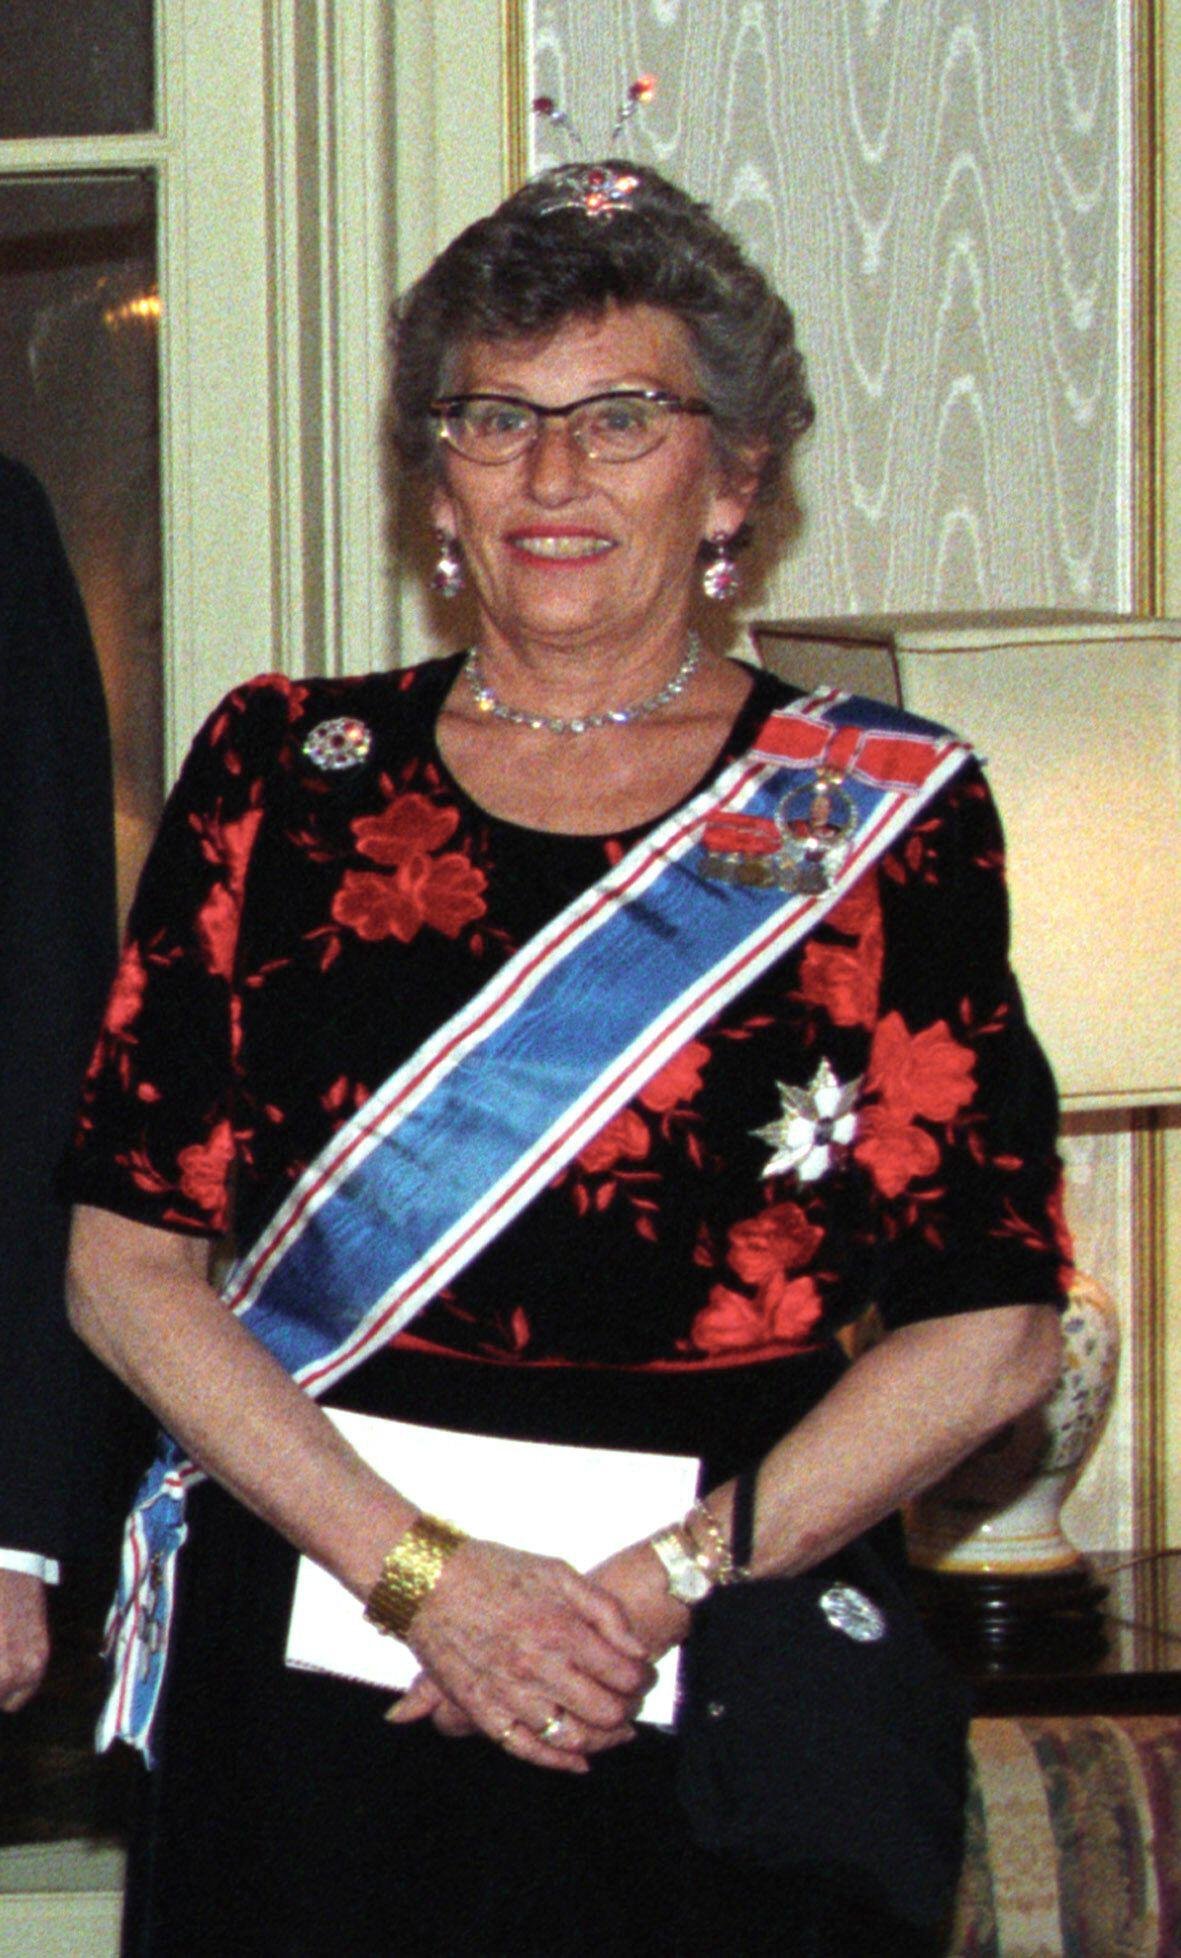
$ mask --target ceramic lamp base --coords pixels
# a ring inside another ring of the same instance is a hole
[[[1059,1667],[1089,1664],[1107,1649],[1107,1636],[1101,1608],[1107,1592],[1082,1557],[1066,1570],[1041,1574],[974,1574],[918,1569],[912,1573],[918,1606],[940,1646],[973,1671],[1018,1669],[1048,1661]]]

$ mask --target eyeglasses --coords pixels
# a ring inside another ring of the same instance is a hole
[[[615,463],[632,462],[652,452],[667,438],[674,415],[708,416],[713,412],[706,402],[655,389],[623,389],[589,395],[562,406],[549,407],[515,397],[489,393],[473,393],[443,398],[431,404],[430,413],[436,419],[438,437],[466,459],[483,464],[504,464],[520,456],[537,441],[544,419],[564,419],[571,437],[588,460]]]

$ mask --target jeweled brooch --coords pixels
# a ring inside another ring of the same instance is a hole
[[[310,730],[302,745],[302,752],[313,765],[326,772],[336,772],[359,766],[367,760],[374,744],[372,731],[365,722],[357,718],[345,716],[322,721]]]
[[[819,1598],[819,1607],[830,1625],[857,1642],[875,1642],[885,1637],[888,1629],[885,1614],[866,1594],[850,1584],[839,1582],[829,1587]]]

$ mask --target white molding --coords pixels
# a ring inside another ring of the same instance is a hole
[[[325,216],[321,203],[320,160],[322,141],[318,80],[321,36],[320,7],[269,8],[266,18],[267,231],[270,290],[269,343],[271,368],[268,405],[273,463],[273,551],[278,665],[291,672],[317,671],[325,657],[325,595],[333,583],[332,534],[325,526],[319,376],[323,355],[324,316],[318,267]]]
[[[189,0],[173,0],[160,22],[161,111],[168,152],[160,171],[161,419],[164,562],[166,770],[173,774],[194,728],[224,690],[251,672],[277,664],[270,376],[271,263],[267,249],[265,74],[261,3],[213,10]]]
[[[1117,453],[1113,487],[1118,509],[1118,547],[1120,587],[1116,602],[1120,609],[1134,611],[1136,603],[1138,531],[1137,526],[1137,456],[1140,434],[1137,424],[1137,362],[1142,346],[1137,301],[1137,263],[1139,240],[1135,208],[1135,193],[1140,168],[1137,90],[1136,11],[1142,0],[1121,0],[1116,12],[1120,68],[1116,165],[1119,181],[1117,219],[1119,232],[1118,265],[1117,395],[1119,410],[1116,433]]]
[[[289,672],[359,672],[390,661],[392,630],[381,434],[386,383],[385,320],[393,285],[392,163],[388,144],[391,52],[388,9],[378,0],[320,0],[298,10],[273,9],[267,19],[268,212],[271,373],[269,405],[273,461],[276,663]]]
[[[1160,528],[1163,575],[1163,607],[1170,612],[1181,612],[1181,134],[1181,0],[1159,0],[1156,46],[1159,81],[1157,138],[1162,150],[1160,161],[1160,293],[1158,368],[1163,395],[1159,426],[1162,447]]]
[[[395,286],[393,42],[393,11],[380,0],[337,0],[331,9],[331,58],[326,75],[325,120],[332,142],[325,146],[325,221],[332,246],[324,260],[324,309],[333,329],[325,375],[324,421],[331,453],[336,587],[332,671],[355,672],[393,664],[396,656],[390,525],[384,434],[388,375],[388,317]]]
[[[95,171],[136,170],[158,166],[168,155],[168,144],[155,132],[138,132],[127,135],[93,137],[0,139],[0,176],[7,180],[26,175],[90,173]]]
[[[504,170],[503,83],[503,12],[496,0],[485,0],[460,8],[441,0],[418,0],[418,4],[394,9],[394,166],[397,283],[403,290],[461,228],[495,206],[502,194]],[[414,548],[410,540],[423,524],[421,509],[411,512],[408,500],[406,519],[398,522],[397,635],[399,660],[405,664],[438,651],[437,613],[413,567]]]

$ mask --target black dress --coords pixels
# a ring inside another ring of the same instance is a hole
[[[821,1397],[843,1364],[836,1334],[873,1303],[885,1324],[1059,1296],[1062,1255],[1053,1087],[1008,971],[1001,838],[983,779],[970,765],[814,933],[697,1035],[411,1326],[333,1392],[335,1403],[460,1429],[701,1454],[711,1481],[763,1452]],[[156,1226],[250,1241],[315,1153],[375,1087],[633,839],[541,835],[486,816],[451,779],[435,745],[435,719],[457,666],[450,660],[358,681],[260,681],[229,696],[197,741],[173,797],[132,918],[129,946],[89,1082],[72,1176],[75,1196]],[[832,1872],[809,1872],[796,1888],[712,1863],[685,1841],[672,1796],[676,1740],[651,1731],[575,1779],[524,1767],[483,1742],[386,1727],[373,1690],[287,1672],[282,1662],[294,1553],[208,1484],[195,1495],[145,1824],[131,1876],[127,1945],[142,1952],[689,1952],[889,1949],[887,1930],[833,1926],[855,1904]],[[809,1085],[825,1063],[841,1083],[860,1082],[856,1131],[845,1147],[819,1141],[806,1174],[765,1175],[771,1149],[756,1132],[781,1114],[780,1086]],[[719,762],[742,750],[785,690],[760,675]],[[310,731],[344,719],[356,766],[328,770],[303,748]]]

